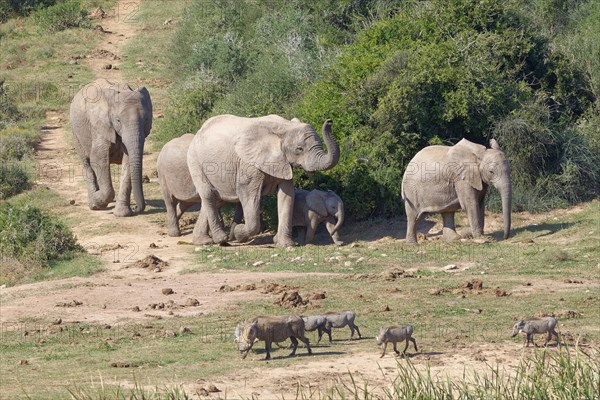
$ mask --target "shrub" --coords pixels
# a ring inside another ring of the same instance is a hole
[[[29,182],[27,173],[20,165],[15,162],[4,161],[0,161],[0,200],[4,200],[10,197],[20,193],[30,188],[31,186]]]
[[[38,208],[23,204],[13,204],[6,202],[0,205],[0,247],[2,251],[2,256],[15,259],[24,264],[30,264],[34,266],[48,266],[54,261],[70,258],[74,252],[82,250],[70,229],[43,212]]]
[[[58,0],[0,0],[0,22],[4,22],[10,17],[19,15],[24,16],[36,9],[50,6],[55,4]]]
[[[56,4],[47,8],[38,10],[35,14],[35,19],[39,27],[43,30],[54,32],[76,27],[89,27],[89,21],[87,17],[87,10],[83,8],[79,0],[68,0],[64,2]]]
[[[0,129],[4,128],[10,125],[19,119],[20,114],[16,105],[11,98],[8,89],[5,85],[5,80],[0,78]]]

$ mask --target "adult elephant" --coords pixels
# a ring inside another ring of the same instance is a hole
[[[275,115],[253,118],[246,118],[229,115],[220,115],[207,120],[192,140],[188,153],[188,166],[202,203],[200,215],[194,229],[193,240],[195,244],[223,243],[229,240],[218,212],[219,202],[240,202],[243,209],[244,222],[234,226],[231,231],[231,239],[241,242],[247,241],[260,230],[260,197],[277,192],[278,218],[278,230],[275,240],[278,246],[285,247],[294,245],[291,234],[294,199],[294,187],[292,179],[292,167],[300,167],[309,172],[331,169],[339,160],[339,147],[332,134],[332,120],[326,120],[323,126],[323,134],[328,151],[324,151],[321,139],[312,127],[295,119],[291,121]],[[212,237],[205,234],[202,223],[203,218],[207,218]]]
[[[416,224],[420,216],[427,213],[441,213],[443,218],[443,237],[448,240],[460,238],[455,229],[454,213],[462,208],[466,212],[471,229],[471,236],[478,237],[483,235],[484,221],[484,205],[487,189],[490,184],[496,188],[501,195],[503,214],[504,240],[510,236],[511,218],[512,188],[509,163],[495,139],[490,140],[490,148],[463,139],[454,146],[429,146],[418,152],[410,162],[404,174],[402,184],[402,196],[404,200],[407,219],[407,227],[406,242],[416,243]]]
[[[110,164],[122,164],[122,168],[119,192],[113,214],[119,217],[129,216],[144,211],[145,205],[142,184],[142,161],[144,142],[152,127],[152,104],[148,90],[144,86],[134,91],[128,84],[110,82],[104,79],[99,79],[82,88],[75,96],[70,106],[70,116],[75,148],[83,165],[88,194],[88,203],[91,210],[104,209],[114,198],[115,193],[113,188],[110,171]],[[130,197],[133,190],[136,206],[133,212],[130,206]]]

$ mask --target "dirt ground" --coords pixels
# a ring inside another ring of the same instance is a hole
[[[53,174],[41,175],[38,184],[56,191],[66,203],[74,203],[66,212],[68,218],[77,221],[72,227],[80,242],[92,252],[100,255],[105,263],[106,271],[91,277],[56,280],[0,289],[1,306],[0,323],[7,324],[33,319],[52,320],[59,317],[65,322],[116,323],[144,318],[146,313],[160,313],[144,310],[148,304],[169,300],[183,306],[176,310],[177,315],[190,316],[211,313],[238,301],[257,298],[261,294],[254,291],[218,291],[222,285],[241,285],[301,276],[307,274],[231,272],[192,274],[179,273],[195,265],[194,246],[177,243],[191,240],[188,227],[184,236],[177,238],[166,237],[163,213],[159,203],[152,204],[143,215],[127,218],[116,218],[112,213],[112,204],[107,210],[91,211],[87,206],[87,196],[79,162],[74,151],[66,113],[49,112],[36,157],[40,165],[54,165]],[[405,362],[392,356],[391,348],[382,360],[376,347],[370,352],[358,351],[348,344],[347,350],[335,357],[307,357],[305,368],[269,368],[267,377],[256,374],[254,363],[250,362],[232,376],[224,376],[210,381],[221,389],[224,397],[250,397],[259,393],[261,398],[272,398],[295,393],[297,385],[301,385],[306,394],[318,389],[322,393],[341,381],[349,384],[348,371],[360,381],[370,382],[370,386],[382,390],[394,380],[397,362]],[[436,352],[424,347],[411,361],[422,364],[429,360],[433,375],[462,377],[465,365],[475,370],[482,369],[490,362],[497,362],[508,368],[516,366],[523,352],[522,348],[513,344],[470,343]],[[94,57],[88,59],[90,69],[98,76],[114,81],[122,80],[121,69],[104,69],[107,62],[118,66],[126,40],[139,33],[139,26],[109,13],[100,23],[107,32]],[[148,144],[144,159],[144,173],[151,180],[145,186],[148,199],[160,199],[157,178],[153,175],[157,155]],[[144,268],[132,266],[133,262],[151,255],[169,263],[157,272],[155,266]],[[384,237],[381,241],[400,240],[404,227],[400,221],[381,229],[395,233],[390,237]],[[441,228],[440,221],[424,223],[423,228],[430,229],[433,239]],[[195,393],[209,381],[183,383],[190,393]],[[489,217],[485,229],[500,230],[502,221]],[[135,7],[139,0],[118,0],[118,7]],[[515,224],[525,224],[535,217],[520,213]],[[56,307],[60,303],[68,303],[74,300],[83,303],[72,307]],[[315,347],[315,353],[334,351],[327,347]],[[189,299],[197,299],[198,305],[185,306]],[[169,287],[175,292],[167,296],[161,292]],[[303,358],[306,350],[301,348],[297,351]],[[359,234],[350,231],[348,240]],[[252,354],[248,358],[258,358],[262,355]],[[534,289],[544,288],[541,282]]]

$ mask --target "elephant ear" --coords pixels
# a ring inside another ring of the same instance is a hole
[[[479,165],[486,149],[484,146],[463,139],[449,149],[448,154],[448,170],[449,176],[454,183],[460,180],[467,181],[471,187],[477,190],[483,190],[483,183],[479,169]]]
[[[328,215],[328,211],[323,198],[323,193],[317,190],[313,190],[306,195],[306,203],[309,209],[316,213],[320,216],[324,217]]]
[[[149,92],[148,91],[145,86],[142,86],[136,90],[139,92],[142,97],[143,106],[147,108],[150,114],[146,121],[144,129],[144,133],[146,138],[150,133],[152,128],[153,119],[152,118],[152,104]]]
[[[91,116],[90,123],[96,135],[114,144],[116,143],[117,133],[110,119],[110,105],[107,96],[109,96],[104,89],[102,95],[97,101],[89,102],[87,103],[90,110],[87,114]]]
[[[280,179],[289,180],[293,178],[292,169],[290,164],[285,157],[282,147],[282,139],[281,135],[275,132],[269,125],[258,123],[253,125],[251,129],[247,129],[243,131],[236,142],[234,147],[237,154],[243,162],[250,164],[267,174]]]

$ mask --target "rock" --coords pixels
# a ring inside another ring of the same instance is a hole
[[[169,330],[165,330],[163,336],[166,338],[173,338],[177,337],[177,333],[173,331]]]
[[[105,64],[103,67],[103,69],[110,70],[112,69],[112,64]]]
[[[200,304],[200,303],[197,299],[193,298],[188,298],[186,301],[185,306],[189,307],[194,306],[199,306]]]
[[[165,20],[163,24],[164,25],[171,25],[173,22],[172,18],[169,18]]]
[[[143,175],[142,180],[143,183],[150,183],[150,177],[149,179],[148,175]]]
[[[184,326],[182,326],[181,328],[180,326],[179,333],[182,334],[191,333],[191,331],[188,327]]]
[[[315,293],[311,296],[311,300],[318,300],[325,299],[326,297],[326,293],[324,292],[318,292],[320,293]]]
[[[69,64],[72,65],[76,65],[78,64],[78,60],[74,59],[70,59],[72,60],[69,60]]]
[[[476,290],[482,290],[483,288],[483,283],[482,281],[478,279],[473,279],[475,280],[472,280],[473,289]]]
[[[141,334],[138,332],[133,332],[132,335],[132,337],[141,337]]]
[[[443,267],[444,272],[445,271],[457,270],[458,268],[458,266],[454,264],[450,264]]]
[[[102,8],[98,7],[96,8],[90,12],[89,17],[91,19],[103,19],[106,15],[106,13]]]
[[[201,396],[205,397],[209,395],[208,391],[204,388],[201,388],[197,390],[197,394],[200,396]]]
[[[74,201],[73,199],[69,201],[70,206],[71,205],[75,205],[76,204],[75,199]]]
[[[497,286],[494,290],[495,295],[498,297],[504,297],[508,296],[508,293],[504,290],[498,287]]]
[[[28,365],[29,363],[29,361],[25,359],[22,359],[18,361],[17,364],[18,365]]]
[[[349,267],[352,266],[352,262],[350,261],[345,261],[344,264],[345,267]]]
[[[141,310],[139,306],[134,306],[133,308],[132,306],[132,311],[136,312],[140,312]]]
[[[4,284],[0,286],[0,289],[4,289],[8,286],[5,284]]]
[[[111,362],[111,367],[118,368],[137,368],[138,366],[138,365],[125,362],[113,362],[112,364]]]
[[[350,248],[355,248],[360,247],[360,244],[356,242],[353,242],[350,246]]]
[[[391,311],[391,310],[389,306],[390,305],[385,305],[385,307],[383,309],[384,313],[385,312]]]
[[[154,249],[158,248],[158,247],[153,241],[151,244],[150,242],[149,248]]]
[[[172,288],[163,288],[162,290],[162,294],[165,295],[169,295],[174,294],[174,292]]]
[[[158,267],[154,269],[153,272],[157,273],[162,272],[162,269]]]
[[[212,384],[208,386],[207,391],[210,393],[214,393],[221,392],[221,390],[216,387],[216,386]]]
[[[266,263],[263,261],[257,261],[252,264],[255,268],[256,267],[260,266]]]
[[[62,319],[60,318],[57,319],[53,321],[52,320],[52,325],[60,325],[62,323]]]

